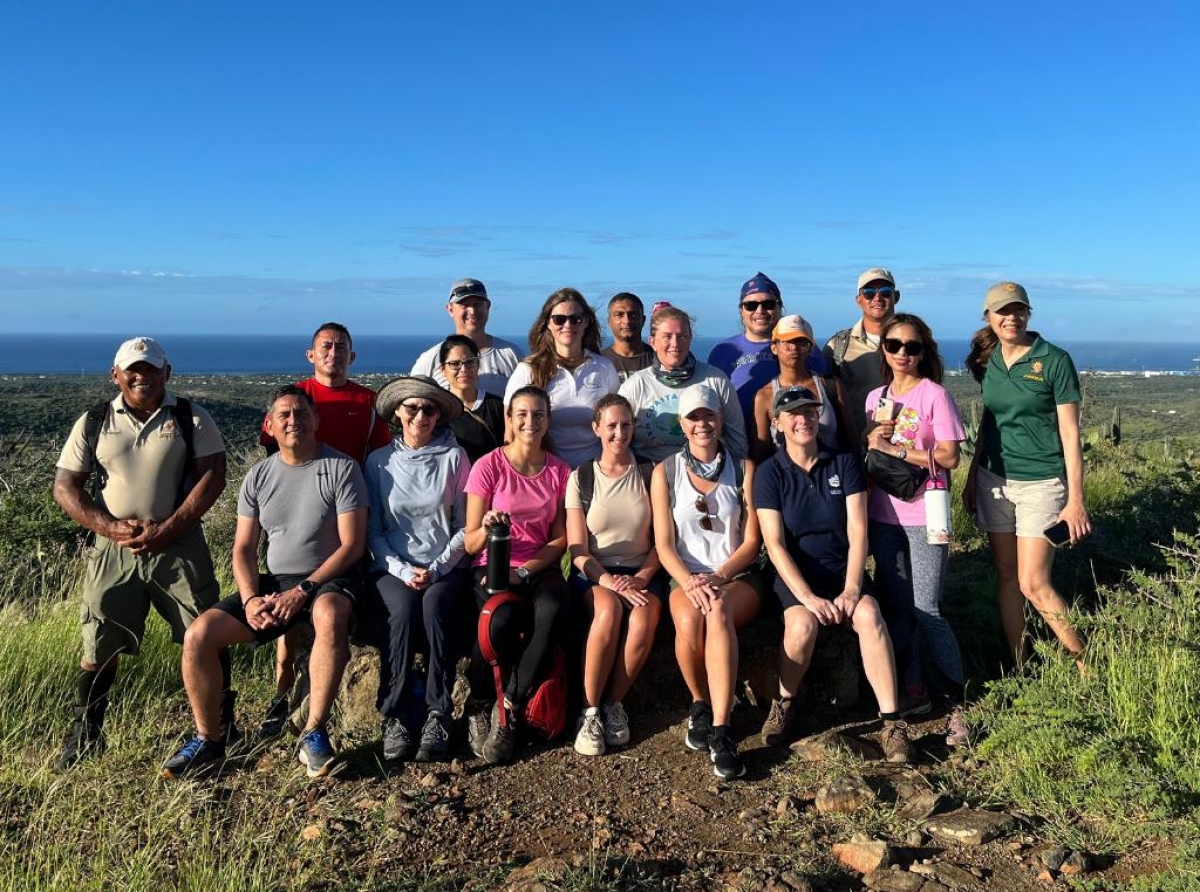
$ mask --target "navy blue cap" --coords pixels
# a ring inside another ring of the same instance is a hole
[[[768,294],[781,301],[780,290],[774,281],[760,271],[755,276],[748,280],[742,285],[739,300],[745,299],[748,295],[759,294]]]

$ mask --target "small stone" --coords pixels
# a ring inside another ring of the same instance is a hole
[[[1037,875],[1037,880],[1048,883],[1053,883],[1055,880],[1054,874],[1048,869],[1042,869]]]
[[[1061,871],[1064,875],[1073,876],[1088,872],[1094,869],[1094,864],[1093,860],[1086,852],[1078,851],[1072,851],[1068,857],[1062,862]]]
[[[904,838],[904,842],[906,846],[915,847],[920,847],[925,843],[926,839],[925,835],[919,831],[914,830],[907,833]]]
[[[970,866],[968,869],[971,874],[975,877],[979,879],[985,878],[985,873],[980,867]]]
[[[898,811],[899,816],[908,820],[923,820],[934,814],[944,803],[944,797],[932,790],[923,790],[904,800]]]
[[[866,874],[890,865],[893,861],[893,853],[885,842],[873,840],[866,842],[835,843],[832,847],[833,854],[840,863],[861,874]]]
[[[916,862],[910,865],[910,872],[926,876],[932,876],[934,873],[934,867],[929,864],[921,862]]]
[[[815,737],[804,738],[793,743],[790,747],[791,751],[807,761],[822,762],[847,753],[865,760],[877,760],[882,758],[882,751],[873,743],[836,732],[828,732]]]
[[[793,871],[785,871],[779,876],[780,882],[794,892],[812,892],[812,886],[806,879]]]
[[[953,812],[930,819],[924,824],[924,829],[932,835],[945,841],[961,845],[981,845],[989,842],[1010,831],[1014,823],[1012,816],[1002,812],[992,812],[968,808],[962,808]]]
[[[571,870],[562,858],[544,857],[535,860],[526,865],[511,872],[507,880],[509,884],[549,879],[557,882],[563,880]]]
[[[419,783],[421,787],[428,790],[436,788],[444,783],[444,779],[438,772],[429,772],[422,777]]]
[[[973,889],[979,887],[975,877],[961,866],[946,862],[942,862],[934,865],[934,873],[938,881],[952,889]]]
[[[894,867],[872,871],[863,877],[864,884],[870,889],[880,892],[919,892],[925,884],[925,879],[921,876],[910,873]]]
[[[312,824],[303,828],[301,832],[301,837],[307,841],[313,841],[322,836],[323,830],[321,826],[316,824]]]
[[[876,798],[874,791],[859,777],[842,777],[834,780],[824,786],[818,791],[815,801],[816,810],[822,814],[839,813],[848,814],[859,810],[873,803]]]
[[[1064,846],[1053,846],[1039,853],[1038,857],[1041,863],[1047,868],[1053,871],[1060,869],[1070,853]]]
[[[800,808],[799,801],[793,796],[789,795],[785,795],[777,802],[775,811],[780,817],[793,818],[799,814]]]

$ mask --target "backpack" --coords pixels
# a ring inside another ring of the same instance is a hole
[[[844,329],[837,332],[831,340],[833,345],[832,349],[832,353],[835,369],[839,368],[842,364],[849,347],[851,335],[851,329]],[[832,375],[835,370],[830,370]]]
[[[577,468],[581,507],[586,517],[594,496],[596,473],[596,460],[588,460]],[[639,463],[636,470],[641,474],[648,497],[650,490],[650,481],[654,466],[653,463]]]
[[[101,401],[87,410],[83,436],[95,470],[92,493],[93,499],[97,498],[107,483],[107,473],[97,459],[97,448],[101,431],[111,408],[111,401]],[[194,441],[194,422],[191,403],[185,398],[177,397],[174,405],[170,407],[178,429],[184,440],[186,455],[175,505],[181,504],[190,488],[185,485],[190,476],[195,458]]]
[[[567,694],[565,658],[561,647],[555,646],[552,652],[550,670],[542,680],[535,685],[523,711],[523,720],[529,726],[551,740],[561,734],[567,724]],[[481,610],[476,631],[482,655],[492,667],[498,703],[503,707],[504,695],[504,673],[491,639],[491,619],[496,609],[506,604],[516,603],[521,600],[513,592],[504,591],[491,596]],[[500,723],[507,722],[506,711],[502,707],[498,712]]]

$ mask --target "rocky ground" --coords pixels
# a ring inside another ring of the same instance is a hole
[[[984,806],[986,790],[971,797],[976,807],[966,806],[957,790],[972,772],[972,754],[947,751],[939,736],[945,719],[932,716],[911,728],[917,743],[913,765],[896,766],[879,760],[878,723],[868,720],[819,730],[812,722],[791,749],[766,748],[756,735],[766,710],[743,702],[734,721],[749,771],[744,780],[718,781],[706,756],[683,747],[684,700],[675,707],[632,711],[633,745],[596,759],[577,756],[567,741],[525,744],[512,765],[492,768],[471,757],[459,740],[460,757],[446,764],[396,766],[381,775],[376,739],[346,750],[337,777],[312,784],[292,807],[303,812],[306,837],[338,836],[347,878],[398,875],[445,882],[452,888],[496,888],[512,890],[610,889],[879,890],[890,892],[936,892],[959,889],[1041,890],[1066,887],[1066,878],[1085,873],[1095,889],[1164,867],[1169,851],[1148,851],[1111,862],[1091,853],[1071,851],[1039,836],[1036,820]],[[256,762],[259,771],[274,771],[293,757],[289,743],[279,743]]]

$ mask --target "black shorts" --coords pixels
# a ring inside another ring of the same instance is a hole
[[[347,599],[353,607],[358,594],[360,582],[357,574],[334,579],[319,585],[317,595],[333,592]],[[292,628],[302,623],[311,624],[311,612],[308,607],[297,613],[286,625],[259,630],[251,629],[258,644],[266,643],[281,637]],[[307,575],[261,574],[259,588],[262,594],[278,593],[291,589],[306,579]],[[250,629],[240,593],[236,593],[219,601],[212,609],[219,610],[228,614]]]
[[[785,613],[791,607],[800,606],[800,602],[791,591],[781,577],[777,575],[773,587],[782,609]],[[817,590],[813,593],[826,600],[832,601],[840,595],[842,591],[840,587],[836,591],[822,590]],[[874,591],[872,581],[868,575],[864,573],[861,591],[862,595],[874,595]]]

